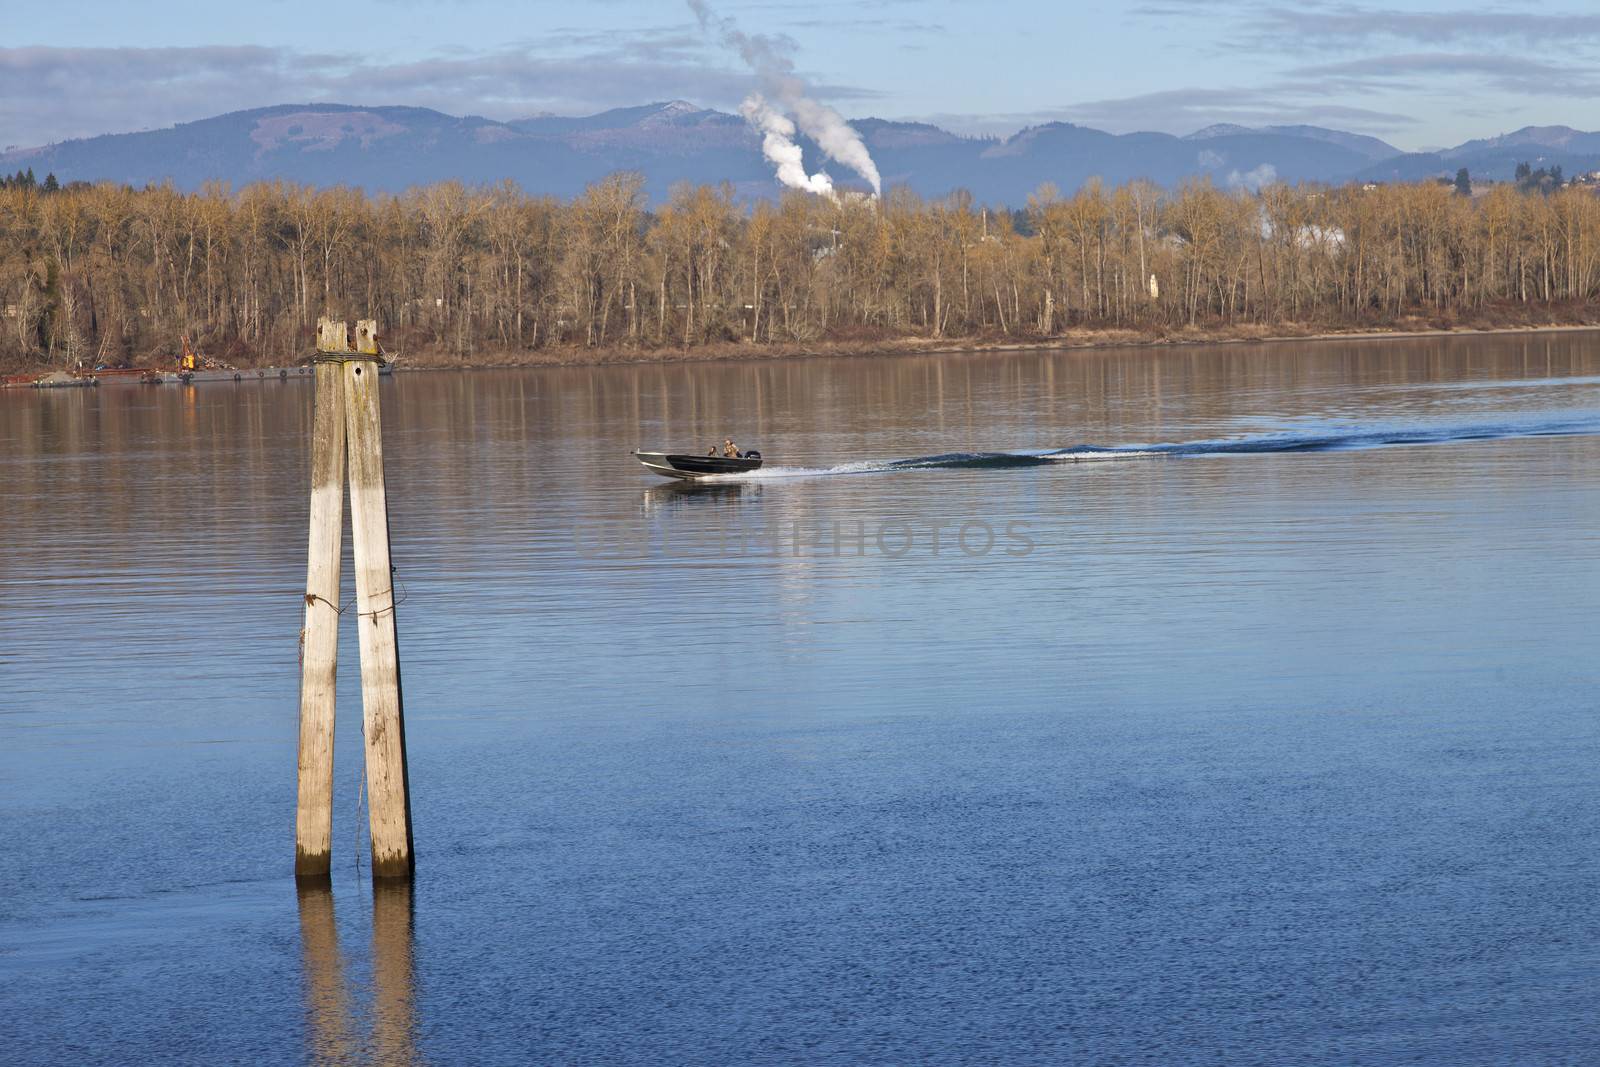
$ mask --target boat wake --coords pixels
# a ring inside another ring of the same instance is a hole
[[[1357,450],[1410,445],[1438,445],[1475,441],[1600,434],[1600,412],[1573,412],[1556,419],[1549,417],[1479,423],[1379,426],[1325,426],[1315,430],[1278,432],[1184,442],[1106,446],[1088,444],[1051,450],[1030,450],[1007,452],[956,452],[881,461],[861,461],[821,467],[770,466],[751,472],[712,476],[701,481],[759,481],[931,469],[1002,469],[1045,466],[1062,463]]]

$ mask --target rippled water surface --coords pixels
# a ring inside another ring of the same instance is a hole
[[[257,1062],[992,1063],[1568,1063],[1592,1060],[1600,949],[1600,726],[1595,711],[1600,532],[1600,351],[1592,334],[1528,337],[398,375],[382,387],[418,863],[415,889],[374,894],[363,867],[355,633],[342,645],[333,889],[297,895],[292,870],[296,714],[311,393],[307,383],[0,391],[0,1058],[24,1063]],[[699,450],[729,434],[768,457],[759,474],[687,488],[658,483],[627,455],[635,447]]]

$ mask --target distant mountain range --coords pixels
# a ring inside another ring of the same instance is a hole
[[[278,178],[317,185],[347,184],[385,192],[452,178],[473,184],[513,180],[527,192],[570,196],[612,171],[643,172],[652,202],[663,201],[674,182],[731,183],[742,197],[773,196],[778,190],[754,132],[737,116],[675,100],[581,117],[541,116],[506,122],[407,107],[364,107],[332,104],[284,105],[231,113],[160,130],[101,136],[0,153],[0,173],[31,167],[40,178],[52,171],[62,182],[108,180],[137,186],[168,180],[187,190],[216,179],[237,184]],[[1561,167],[1570,175],[1600,168],[1600,135],[1561,127],[1533,127],[1435,152],[1407,154],[1376,138],[1312,126],[1211,126],[1184,137],[1158,133],[1113,134],[1063,122],[1030,127],[1005,138],[967,137],[930,125],[868,118],[855,121],[888,186],[903,184],[928,197],[967,188],[982,202],[1019,205],[1044,181],[1068,193],[1094,176],[1114,184],[1141,177],[1169,187],[1189,177],[1207,176],[1220,185],[1257,185],[1264,181],[1416,180],[1447,176],[1464,166],[1477,178],[1510,179],[1518,162]],[[853,185],[853,175],[831,163],[827,168],[841,186]],[[823,163],[816,145],[805,142],[808,165]]]

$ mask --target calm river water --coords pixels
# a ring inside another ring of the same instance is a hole
[[[419,874],[411,894],[373,893],[363,865],[357,649],[347,625],[342,657],[333,892],[298,896],[291,872],[311,389],[306,383],[0,392],[0,1058],[19,1063],[1558,1063],[1593,1061],[1600,964],[1600,719],[1596,712],[1600,569],[1600,344],[1594,334],[1525,337],[398,375],[382,387]],[[701,449],[729,434],[768,456],[760,475],[689,491],[658,483],[627,455],[635,446]]]

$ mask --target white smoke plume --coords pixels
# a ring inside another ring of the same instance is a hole
[[[775,166],[777,179],[786,187],[805,190],[831,199],[834,195],[831,178],[824,172],[808,175],[803,164],[802,148],[793,141],[796,131],[795,123],[771,107],[762,95],[754,92],[740,106],[741,113],[749,123],[763,134],[762,152],[765,158]]]
[[[1270,163],[1264,163],[1242,175],[1237,169],[1230,172],[1226,179],[1227,187],[1235,189],[1242,188],[1257,193],[1265,186],[1273,184],[1277,179],[1276,168]]]
[[[764,133],[763,152],[779,169],[779,181],[796,188],[809,188],[785,178],[785,167],[773,153],[776,149],[785,161],[789,158],[785,144],[798,155],[799,147],[793,143],[794,125],[818,143],[826,155],[861,175],[872,187],[875,195],[881,195],[881,176],[860,136],[835,110],[808,97],[804,83],[794,72],[793,62],[772,38],[741,32],[731,18],[718,17],[704,0],[686,0],[704,31],[716,34],[721,44],[736,51],[761,80],[764,93],[753,94],[740,109],[749,122]],[[770,113],[790,124],[788,134],[776,133],[765,117]],[[796,157],[790,176],[805,171]],[[806,182],[815,182],[821,175],[808,177]]]

